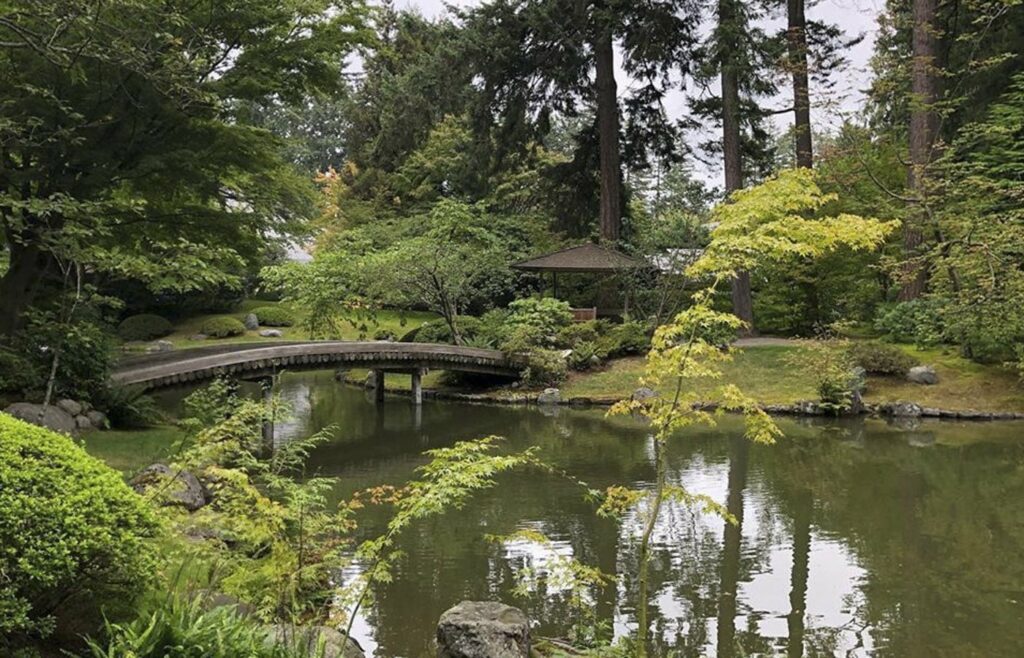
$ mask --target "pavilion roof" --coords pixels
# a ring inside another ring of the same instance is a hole
[[[616,250],[596,244],[590,243],[557,251],[515,264],[513,268],[520,270],[558,272],[611,272],[641,268],[649,266],[644,262]]]

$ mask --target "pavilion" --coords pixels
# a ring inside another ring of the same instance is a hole
[[[590,273],[608,276],[650,267],[650,264],[627,255],[611,248],[592,243],[588,243],[539,256],[513,265],[514,270],[551,274],[553,296],[557,297],[558,283],[558,273]],[[590,309],[573,309],[577,320],[595,319],[599,310],[595,307]],[[628,297],[624,311],[628,309]]]

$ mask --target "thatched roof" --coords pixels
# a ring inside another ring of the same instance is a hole
[[[544,255],[513,265],[515,269],[530,271],[568,272],[612,272],[647,267],[646,263],[615,250],[595,244],[590,243],[570,248]]]

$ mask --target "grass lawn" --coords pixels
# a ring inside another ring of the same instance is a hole
[[[958,410],[973,409],[981,411],[1011,411],[1024,412],[1024,388],[1014,372],[1001,366],[977,364],[952,353],[935,350],[918,350],[912,346],[900,346],[922,363],[934,366],[941,382],[933,386],[923,386],[892,377],[869,377],[865,399],[872,403],[902,400],[915,402],[923,406]],[[802,348],[798,345],[747,347],[737,354],[732,362],[725,365],[723,383],[734,383],[764,404],[783,404],[817,398],[811,375],[795,361]],[[619,359],[596,371],[572,375],[562,388],[563,395],[568,397],[613,398],[627,397],[636,389],[644,368],[644,358]]]
[[[722,383],[737,383],[747,393],[766,404],[783,404],[816,397],[811,379],[794,360],[801,350],[798,346],[773,346],[748,347],[736,354],[733,361],[723,365],[724,376]],[[643,375],[644,361],[643,356],[616,360],[600,371],[573,374],[562,389],[563,395],[597,398],[611,397],[618,398],[628,397],[638,386],[638,380]]]
[[[178,428],[171,425],[163,425],[145,429],[94,431],[84,433],[80,439],[89,454],[102,460],[109,466],[127,475],[132,475],[154,462],[165,461],[177,448],[177,444],[186,435]]]
[[[178,349],[190,347],[237,343],[262,342],[272,343],[276,341],[291,340],[306,340],[310,337],[300,325],[306,314],[304,310],[296,309],[282,303],[259,300],[245,300],[232,313],[202,315],[191,317],[176,324],[174,332],[166,338]],[[207,319],[221,315],[228,315],[242,321],[246,315],[254,309],[263,306],[276,306],[288,308],[294,318],[294,325],[290,327],[272,327],[282,332],[282,338],[266,338],[259,336],[259,331],[247,331],[244,335],[221,339],[210,338],[202,341],[195,341],[190,338],[201,332],[201,327]],[[371,339],[379,331],[389,331],[399,338],[412,329],[426,322],[438,318],[435,314],[427,312],[382,310],[377,313],[376,324],[370,323],[364,328],[353,327],[346,324],[343,328],[340,338],[346,340],[358,340],[365,333],[365,339]]]
[[[1014,370],[1000,365],[981,364],[962,358],[954,350],[930,349],[921,350],[909,345],[899,346],[924,364],[933,366],[939,377],[939,384],[932,386],[922,386],[897,378],[873,378],[869,380],[868,400],[874,402],[910,400],[923,406],[950,409],[972,409],[982,411],[1007,411],[1024,412],[1024,386]]]

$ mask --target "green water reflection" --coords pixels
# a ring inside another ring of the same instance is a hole
[[[840,423],[782,422],[787,438],[773,447],[752,446],[740,439],[737,419],[725,418],[720,426],[674,442],[669,455],[670,478],[726,504],[739,526],[679,506],[669,508],[656,532],[651,591],[654,655],[709,656],[1024,656],[1024,424],[925,423],[901,428],[877,420]],[[618,522],[597,518],[574,486],[546,473],[514,473],[464,509],[413,527],[400,542],[405,553],[393,582],[377,587],[375,604],[359,622],[359,639],[379,656],[432,656],[431,641],[439,613],[461,599],[499,599],[527,609],[541,634],[564,635],[570,622],[564,595],[540,585],[526,600],[513,597],[516,570],[524,566],[543,567],[552,549],[618,575],[620,581],[594,603],[598,614],[622,634],[632,628],[637,516]],[[341,478],[341,495],[367,486],[407,481],[425,449],[492,434],[506,436],[511,450],[538,445],[543,458],[600,488],[613,484],[647,485],[653,478],[652,445],[640,423],[605,419],[600,411],[508,408],[429,402],[417,411],[403,398],[390,399],[378,410],[362,391],[337,385],[326,372],[284,378],[283,392],[296,408],[296,420],[278,429],[280,440],[334,424],[337,438],[312,455],[311,470]],[[482,535],[507,533],[522,527],[539,529],[556,541],[550,550],[526,543],[489,544]],[[386,518],[370,511],[359,531],[369,537],[381,530]]]

